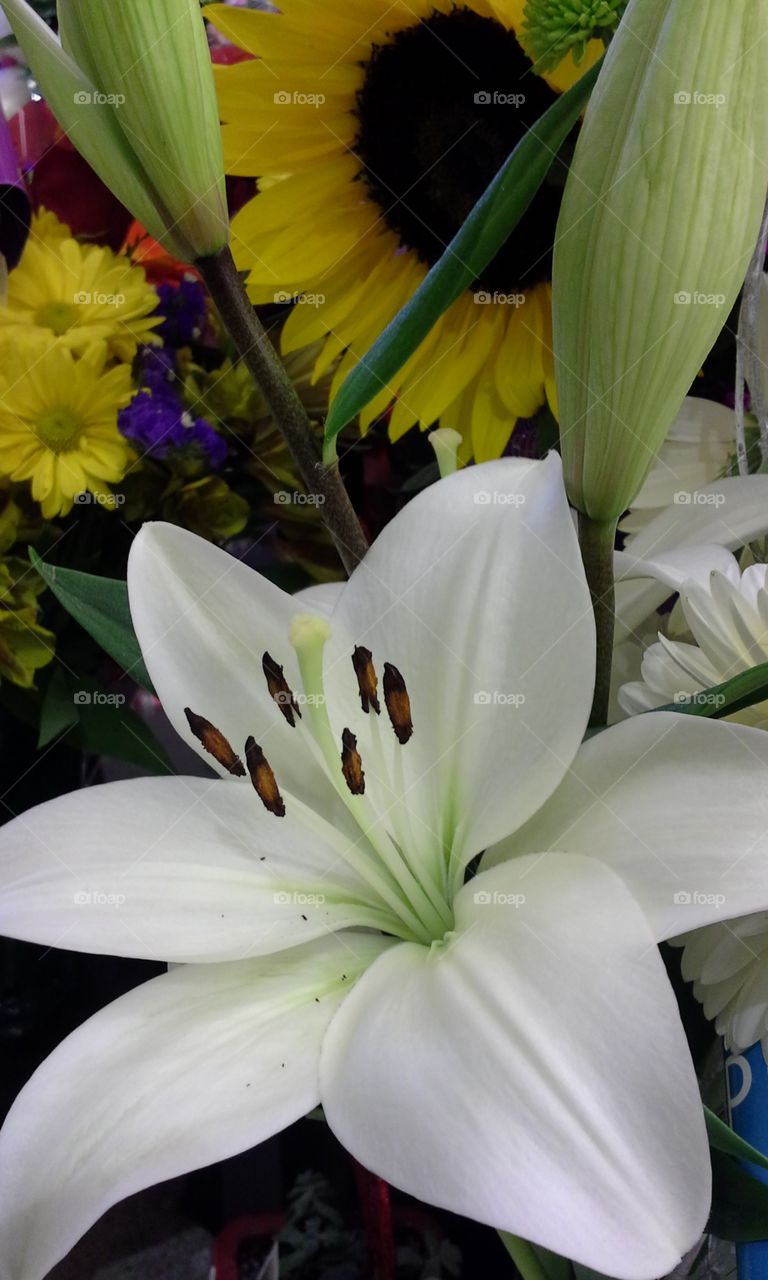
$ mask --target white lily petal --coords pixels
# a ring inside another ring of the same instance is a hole
[[[397,1186],[425,1200],[531,1240],[613,1277],[648,1280],[672,1269],[702,1231],[709,1208],[709,1159],[699,1094],[675,1001],[645,917],[617,876],[590,859],[553,854],[528,858],[474,878],[456,900],[456,933],[430,950],[405,943],[380,958],[361,980],[331,1023],[321,1054],[321,1095],[330,1126],[356,1159]]]
[[[639,532],[627,540],[624,550],[636,560],[658,556],[679,547],[711,543],[734,549],[747,543],[768,531],[768,475],[754,475],[719,480],[699,490],[700,499],[697,503],[673,505],[653,519]],[[670,593],[666,585],[655,580],[618,583],[616,593],[617,641],[635,636],[650,616],[664,601]]]
[[[38,806],[0,828],[0,933],[49,945],[93,952],[186,962],[239,959],[296,946],[328,932],[356,925],[384,926],[382,913],[365,905],[372,892],[344,865],[334,847],[287,816],[279,819],[266,811],[251,788],[217,780],[167,777],[125,781],[77,791]]]
[[[354,980],[389,944],[373,935],[349,934],[342,940],[328,938],[267,959],[211,966],[183,966],[140,986],[97,1014],[64,1041],[40,1067],[13,1106],[0,1135],[0,1272],[5,1280],[40,1280],[109,1206],[142,1188],[241,1152],[286,1127],[318,1104],[318,1052],[329,1022]]]
[[[553,453],[543,463],[508,459],[469,468],[442,480],[414,499],[383,531],[346,586],[331,621],[347,635],[371,649],[378,671],[389,661],[403,674],[410,698],[415,733],[402,751],[409,807],[416,816],[415,827],[432,834],[439,844],[451,841],[454,868],[522,822],[541,805],[560,780],[581,740],[588,716],[594,677],[593,618],[573,523],[565,499],[559,458]],[[504,758],[516,761],[512,771],[497,766]]]
[[[296,592],[293,597],[294,601],[299,601],[308,606],[310,611],[330,617],[338,603],[345,586],[345,582],[329,582],[316,584]]]
[[[185,706],[213,721],[240,755],[247,737],[253,734],[265,754],[281,786],[347,829],[346,814],[309,748],[306,727],[300,720],[292,729],[269,695],[261,664],[265,651],[284,668],[288,684],[294,692],[300,690],[299,671],[289,639],[290,620],[307,608],[232,556],[185,530],[164,523],[147,523],[133,542],[128,567],[128,583],[132,617],[147,668],[166,713],[179,734],[212,766],[214,762],[191,733],[184,714]]]
[[[581,748],[566,779],[545,808],[520,831],[488,853],[486,866],[534,849],[564,849],[598,858],[621,875],[643,907],[658,940],[673,937],[705,924],[768,908],[768,735],[760,730],[660,711],[628,720],[592,738]]]

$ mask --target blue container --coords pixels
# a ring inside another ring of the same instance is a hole
[[[761,1046],[758,1042],[742,1054],[732,1054],[726,1057],[726,1079],[730,1122],[734,1131],[761,1152],[768,1154],[768,1070]],[[740,1280],[768,1280],[768,1241],[737,1245],[737,1265]],[[748,1163],[749,1171],[759,1180],[768,1183],[768,1171]]]

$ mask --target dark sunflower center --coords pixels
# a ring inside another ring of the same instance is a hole
[[[369,190],[400,240],[430,266],[436,261],[518,141],[556,98],[554,92],[536,74],[513,33],[496,21],[458,7],[448,14],[434,13],[428,20],[399,32],[389,44],[375,47],[366,66],[365,81],[356,101],[359,126],[357,145]],[[561,189],[554,183],[545,183],[509,240],[477,281],[477,287],[508,292],[548,279]]]

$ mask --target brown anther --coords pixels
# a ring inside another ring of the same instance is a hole
[[[356,646],[352,656],[352,662],[357,679],[362,709],[367,714],[372,707],[376,714],[380,714],[380,704],[377,694],[378,681],[372,659],[372,654],[370,650],[362,646]]]
[[[404,680],[399,670],[390,663],[384,663],[383,686],[385,703],[396,737],[401,745],[407,743],[413,733],[413,725],[411,715],[410,701]]]
[[[252,736],[248,736],[245,746],[245,752],[249,775],[254,788],[266,808],[280,818],[285,815],[285,805],[279,790],[275,776],[260,747]]]
[[[226,737],[207,719],[195,713],[187,707],[184,712],[191,731],[207,752],[213,756],[215,760],[232,774],[236,776],[245,776],[245,769],[240,758],[235,752]]]
[[[357,749],[357,737],[346,727],[342,735],[342,744],[343,748],[341,758],[343,775],[350,791],[354,795],[362,795],[365,790],[365,776],[363,771],[361,757]]]
[[[294,713],[301,719],[301,712],[293,692],[285,679],[282,666],[276,663],[269,653],[265,651],[262,661],[262,666],[270,695],[291,727],[295,727]]]

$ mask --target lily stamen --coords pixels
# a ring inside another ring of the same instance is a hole
[[[193,712],[189,707],[185,707],[184,712],[191,731],[208,753],[231,774],[239,777],[244,776],[246,771],[240,758],[234,750],[226,737],[208,719]]]
[[[245,753],[248,771],[254,789],[267,809],[278,817],[284,817],[286,810],[273,770],[266,759],[262,750],[253,737],[249,736],[245,745]]]
[[[400,744],[405,745],[413,734],[413,727],[409,695],[402,674],[393,664],[385,662],[383,679],[384,699],[393,729]]]
[[[265,652],[262,659],[262,667],[267,683],[269,693],[290,726],[295,727],[294,713],[300,720],[301,711],[293,693],[284,676],[283,667],[274,660],[269,653]]]
[[[363,770],[361,757],[357,747],[357,737],[346,727],[342,735],[342,772],[350,792],[354,795],[363,795],[365,790],[365,775]]]
[[[378,682],[372,659],[372,651],[362,646],[356,646],[352,655],[352,663],[358,682],[362,710],[367,714],[371,708],[378,716],[380,713],[380,704],[377,694]]]

